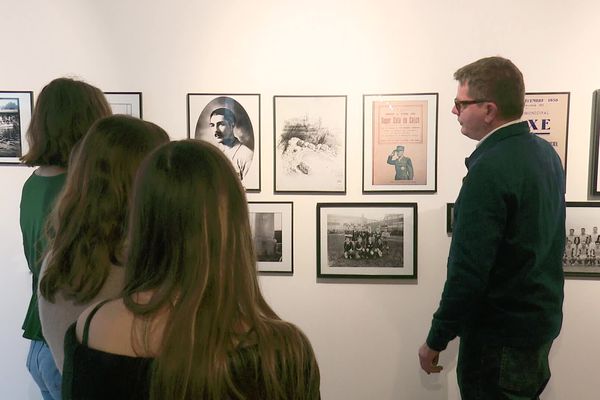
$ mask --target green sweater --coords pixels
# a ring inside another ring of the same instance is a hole
[[[20,225],[23,238],[23,246],[29,269],[32,273],[32,294],[26,316],[22,326],[24,331],[23,337],[33,340],[44,340],[42,333],[38,310],[37,289],[41,263],[46,245],[44,234],[46,219],[54,204],[55,200],[63,187],[66,179],[66,173],[48,177],[40,176],[34,172],[25,183],[23,187],[20,208]]]
[[[515,346],[525,346],[546,343],[558,335],[562,323],[563,277],[562,262],[565,240],[565,178],[561,162],[556,152],[549,143],[530,132],[526,121],[502,128],[483,141],[466,161],[468,171],[455,204],[454,225],[447,269],[447,278],[439,307],[434,315],[427,341],[429,347],[438,351],[445,349],[449,341],[458,336],[476,332],[490,341]]]

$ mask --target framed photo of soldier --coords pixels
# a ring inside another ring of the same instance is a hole
[[[26,138],[26,133],[31,120],[33,104],[33,91],[0,91],[0,164],[21,164],[19,158],[28,151],[28,144]]]
[[[113,114],[122,114],[132,116],[140,119],[143,117],[142,110],[142,92],[104,92],[105,96],[112,109]]]
[[[322,278],[354,278],[417,279],[417,203],[317,203],[317,277]]]
[[[260,94],[223,94],[187,93],[188,137],[209,142],[220,148],[230,160],[243,185],[248,192],[260,192]]]
[[[394,193],[409,192],[432,193],[437,192],[437,131],[438,109],[438,93],[415,94],[377,94],[363,95],[363,193]]]
[[[566,220],[565,227],[566,231],[565,250],[563,258],[563,268],[566,277],[593,277],[600,278],[600,202],[566,202]]]
[[[346,193],[346,143],[347,97],[334,95],[310,96],[273,96],[274,116],[274,192],[279,193]]]
[[[591,159],[590,178],[590,193],[595,196],[600,196],[600,175],[599,171],[600,137],[600,89],[593,91],[592,107],[591,130],[591,138],[590,142],[591,154],[590,161]]]
[[[250,224],[257,260],[258,271],[268,273],[293,273],[293,202],[248,202],[249,212]]]
[[[566,177],[568,137],[569,111],[570,103],[570,92],[541,92],[539,93],[526,93],[524,112],[522,118],[528,122],[531,132],[546,140],[552,145],[557,152],[561,160]]]

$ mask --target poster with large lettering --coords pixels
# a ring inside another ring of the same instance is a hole
[[[363,95],[363,192],[435,192],[437,187],[437,117],[438,93],[424,94]]]
[[[548,141],[554,147],[561,159],[563,167],[566,173],[567,159],[568,127],[569,108],[570,92],[557,92],[553,93],[527,93],[525,97],[525,105],[522,119],[528,121],[531,132]]]

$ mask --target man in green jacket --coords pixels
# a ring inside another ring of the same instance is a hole
[[[562,259],[565,242],[565,177],[560,159],[550,144],[530,132],[527,122],[520,120],[523,112],[525,91],[522,74],[511,61],[500,57],[488,57],[460,68],[454,75],[459,84],[452,112],[457,116],[463,134],[479,142],[475,150],[466,161],[468,171],[455,204],[453,235],[448,259],[447,276],[439,307],[435,314],[425,343],[419,350],[420,365],[426,373],[439,372],[438,356],[456,336],[460,336],[457,376],[462,399],[537,399],[550,378],[548,354],[553,341],[559,334],[562,322],[563,285]]]

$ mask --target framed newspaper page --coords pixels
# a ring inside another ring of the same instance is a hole
[[[565,249],[563,260],[563,269],[566,277],[591,277],[600,278],[600,202],[566,202],[566,217],[565,228],[566,232]]]
[[[539,93],[526,93],[525,98],[525,105],[522,119],[527,121],[530,127],[531,132],[548,141],[554,148],[557,152],[561,160],[566,178],[567,158],[568,132],[570,92],[541,92]]]
[[[28,143],[26,139],[26,133],[31,121],[33,105],[33,91],[0,91],[0,164],[21,164],[20,157],[28,152]]]
[[[417,279],[417,203],[317,203],[317,277],[322,278],[373,278],[396,279]]]
[[[258,271],[268,273],[293,273],[293,202],[248,202],[249,212],[250,224],[257,261]]]
[[[279,193],[346,193],[346,135],[347,113],[347,97],[343,95],[324,95],[314,96],[292,95],[278,95],[273,98],[274,116],[274,192]]]
[[[143,117],[142,110],[142,92],[104,92],[105,96],[112,109],[113,114],[122,114],[136,117],[141,119]]]
[[[245,189],[249,192],[260,192],[260,94],[227,94],[187,93],[187,122],[188,138],[208,141],[218,147],[229,158]]]
[[[437,191],[437,139],[438,93],[426,93],[424,94],[393,94],[363,95],[363,193],[387,193],[410,192],[433,193]]]
[[[599,161],[600,147],[600,89],[593,91],[591,126],[590,154],[591,152],[590,185],[590,194],[594,196],[600,196],[600,175],[599,171],[600,167]]]

